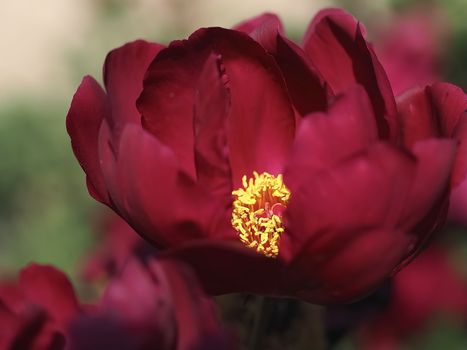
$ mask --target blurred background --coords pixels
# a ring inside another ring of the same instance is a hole
[[[425,69],[436,78],[452,82],[467,89],[467,0],[347,0],[264,0],[211,1],[205,0],[14,0],[0,0],[0,255],[0,272],[6,274],[31,261],[55,264],[70,274],[76,285],[80,283],[77,266],[87,251],[95,245],[98,222],[103,208],[92,200],[86,190],[83,173],[73,155],[65,129],[65,118],[73,94],[84,75],[91,74],[100,82],[102,64],[108,51],[136,38],[166,43],[173,39],[186,37],[199,26],[230,26],[265,11],[276,12],[282,19],[290,37],[299,40],[312,16],[322,7],[340,6],[350,11],[366,25],[369,37],[380,52],[383,63],[387,56],[398,54],[405,44],[413,50],[404,62],[425,62],[417,66],[424,75]],[[466,323],[446,321],[438,317],[430,321],[429,330],[410,339],[405,348],[424,349],[467,349]],[[451,225],[442,235],[442,244],[447,248],[454,267],[467,280],[467,245],[464,236],[467,232],[461,225]],[[336,349],[355,349],[355,339],[345,336],[332,341]],[[399,70],[388,63],[387,69]]]

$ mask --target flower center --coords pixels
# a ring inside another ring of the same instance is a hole
[[[268,257],[277,257],[279,250],[279,244],[280,236],[284,231],[282,219],[282,215],[286,207],[290,197],[290,192],[283,182],[283,178],[281,174],[275,176],[265,172],[261,174],[254,172],[254,177],[247,180],[246,174],[242,179],[242,187],[232,192],[234,198],[231,223],[235,230],[238,231],[240,240],[250,248],[254,248],[259,252]]]

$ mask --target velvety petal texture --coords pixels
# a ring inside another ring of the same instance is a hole
[[[164,258],[174,257],[190,264],[208,293],[246,292],[296,297],[315,303],[329,303],[353,300],[368,293],[411,261],[444,223],[448,210],[451,190],[463,183],[467,170],[465,153],[467,132],[465,92],[453,85],[440,83],[408,91],[396,100],[385,71],[367,38],[364,27],[351,15],[340,9],[327,9],[318,13],[309,26],[300,45],[287,38],[281,20],[274,14],[266,13],[242,22],[233,29],[201,28],[185,39],[172,42],[167,47],[140,41],[128,44],[110,53],[105,64],[105,93],[92,78],[86,78],[73,99],[67,122],[74,152],[86,173],[91,194],[114,210],[140,235],[160,250]],[[275,253],[262,254],[265,244]]]
[[[370,98],[374,110],[379,132],[382,137],[396,137],[397,127],[397,113],[393,93],[387,77],[373,50],[364,37],[364,30],[354,17],[340,9],[327,9],[319,13],[311,23],[304,37],[303,47],[308,57],[314,64],[335,93],[340,93],[356,83],[364,86]]]
[[[106,204],[109,203],[109,199],[107,190],[101,170],[98,152],[98,138],[100,126],[107,112],[107,106],[105,93],[96,81],[91,77],[88,76],[84,78],[75,94],[67,116],[66,125],[69,136],[70,135],[73,151],[81,166],[86,174],[86,180],[89,192],[95,199]]]
[[[287,85],[288,90],[295,107],[302,116],[312,112],[327,110],[328,102],[328,97],[334,95],[328,85],[324,80],[321,74],[316,68],[303,50],[296,44],[285,36],[283,26],[279,18],[275,14],[266,13],[243,22],[233,28],[239,30],[248,34],[262,45],[276,60],[281,70]]]
[[[193,124],[193,110],[196,94],[196,82],[207,77],[202,76],[204,64],[213,53],[217,54],[222,68],[222,78],[229,92],[229,110],[227,120],[227,142],[229,149],[229,157],[234,187],[238,187],[242,175],[252,176],[253,171],[277,173],[281,170],[294,136],[295,122],[287,91],[276,63],[257,43],[245,35],[235,31],[218,28],[210,28],[197,31],[187,40],[174,42],[155,59],[149,68],[144,83],[144,90],[138,101],[138,107],[143,116],[143,124],[155,137],[174,151],[183,169],[191,176],[195,176],[193,148],[194,141]],[[258,103],[267,99],[268,103]]]

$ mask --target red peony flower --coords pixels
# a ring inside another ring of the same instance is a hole
[[[65,339],[69,322],[81,311],[72,286],[69,281],[63,273],[50,266],[43,266],[32,264],[20,272],[18,281],[4,282],[0,285],[0,349],[17,349],[48,350],[63,349],[66,343]]]
[[[93,350],[107,349],[138,350],[154,349],[169,350],[234,349],[230,338],[220,327],[213,303],[202,292],[192,274],[177,263],[170,261],[148,261],[147,268],[135,259],[127,264],[120,275],[111,281],[98,305],[73,320],[70,327],[70,350],[88,349]]]
[[[120,276],[113,279],[107,288],[101,301],[94,305],[80,305],[69,281],[63,273],[50,266],[31,265],[21,271],[18,283],[0,283],[0,349],[58,350],[63,349],[120,349],[124,350],[165,349],[231,349],[231,343],[227,335],[220,327],[211,301],[205,297],[192,275],[180,264],[170,261],[162,261],[150,260],[146,268],[136,260],[132,260],[126,266]]]
[[[293,296],[317,303],[348,300],[365,294],[410,260],[422,245],[443,222],[446,215],[449,192],[465,175],[462,158],[464,154],[465,93],[451,85],[439,84],[406,96],[397,105],[385,71],[364,36],[365,30],[352,16],[337,9],[321,11],[310,24],[301,47],[285,37],[279,19],[269,13],[243,23],[234,29],[208,28],[198,30],[186,40],[172,42],[167,48],[141,41],[133,42],[111,52],[104,65],[105,92],[91,76],[84,79],[73,99],[67,119],[67,126],[74,152],[87,175],[88,188],[93,197],[114,209],[139,233],[159,248],[171,249],[170,255],[180,258],[193,266],[206,289],[214,294],[240,291]]]
[[[359,333],[359,341],[362,349],[381,350],[391,350],[400,349],[404,341],[424,330],[429,323],[439,316],[450,317],[463,324],[467,317],[467,281],[457,272],[450,261],[447,253],[443,248],[435,246],[420,255],[411,265],[396,276],[393,281],[393,290],[390,303],[387,309],[376,317],[362,326]]]

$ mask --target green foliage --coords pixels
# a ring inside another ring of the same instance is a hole
[[[467,349],[467,334],[463,326],[453,320],[439,319],[438,321],[434,322],[428,331],[423,333],[422,335],[415,339],[407,349],[422,350],[443,350],[447,349],[452,350],[460,350]]]
[[[92,203],[86,191],[84,183],[84,175],[74,159],[65,130],[65,120],[66,110],[56,105],[35,102],[31,103],[14,103],[0,110],[0,148],[1,152],[0,171],[0,262],[1,268],[17,268],[31,261],[56,264],[68,272],[74,271],[76,261],[90,243],[89,220],[89,213]]]

